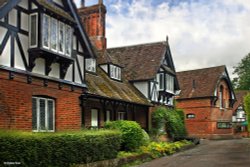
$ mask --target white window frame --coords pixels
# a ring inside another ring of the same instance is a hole
[[[63,22],[59,21],[58,26],[58,51],[60,54],[64,54],[65,52],[65,32],[64,34],[65,30],[65,24]],[[63,41],[62,46],[62,51],[60,51],[60,38],[59,40],[60,36],[61,24],[63,29],[62,32],[63,30],[63,38],[62,43]]]
[[[96,70],[96,59],[91,58],[87,58],[89,59],[86,59],[85,64],[86,70],[90,72],[94,72],[95,74]]]
[[[97,128],[98,126],[98,109],[91,109],[91,127]],[[96,112],[95,116],[96,114],[96,118],[94,118],[94,113],[92,112]]]
[[[117,115],[117,120],[125,120],[125,114],[127,113],[123,112],[118,112]]]
[[[29,46],[30,48],[34,48],[38,46],[38,13],[32,13],[31,15],[30,13],[29,20]],[[36,16],[36,26],[35,24],[36,28],[36,35],[35,36],[36,40],[36,44],[34,45],[31,44],[31,18],[32,16]]]
[[[165,83],[166,81],[166,91],[172,93],[174,93],[174,77],[168,74],[165,75],[166,79]]]
[[[158,81],[157,79],[158,85],[158,89],[160,90],[164,90],[164,81],[165,83],[164,77],[164,73],[158,73]],[[162,78],[162,83],[161,80],[161,76]],[[162,86],[162,87],[161,88],[161,86]]]
[[[72,50],[72,30],[71,26],[65,24],[65,37],[64,35],[65,39],[65,43],[64,41],[65,45],[65,50],[64,48],[65,52],[66,57],[67,56],[71,56]],[[69,47],[66,42],[67,38],[67,35],[69,35]],[[67,34],[67,30],[66,32],[67,28],[69,28],[69,34]],[[66,52],[67,48],[66,50],[67,47],[69,49],[69,53]]]
[[[42,28],[41,27],[42,31],[41,29],[42,33],[42,47],[48,49],[50,49],[50,21],[51,17],[45,14],[43,14],[43,17],[41,26]],[[48,46],[45,46],[44,43],[44,20],[46,16],[48,19]]]
[[[58,38],[58,32],[59,28],[58,27],[58,23],[57,19],[51,17],[50,22],[50,30],[51,31],[52,31],[52,24],[54,20],[56,24],[56,34],[55,32],[56,39],[55,44],[56,42],[56,48],[54,48],[56,49],[52,48],[52,35],[51,35],[50,35],[50,46],[52,51],[57,52],[58,52],[59,48],[58,50],[58,40],[59,36]],[[50,34],[52,34],[51,32],[50,32]]]
[[[55,132],[55,101],[53,99],[38,97],[32,97],[32,99],[36,99],[36,115],[37,123],[36,121],[37,128],[36,130],[31,130],[34,132]],[[48,117],[49,119],[48,114],[49,116],[48,111],[48,101],[52,101],[53,103],[53,109],[52,107],[53,113],[53,130],[43,130],[41,129],[40,120],[40,102],[38,101],[42,100],[40,99],[45,100],[45,129],[48,129],[48,120],[49,122]],[[32,124],[32,129],[33,129],[33,125]],[[33,119],[33,116],[32,117]]]
[[[110,78],[118,80],[121,80],[121,68],[112,64],[110,64]]]

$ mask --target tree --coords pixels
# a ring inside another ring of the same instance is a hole
[[[250,94],[248,93],[244,98],[244,108],[246,112],[248,124],[248,130],[250,133]]]
[[[250,53],[247,53],[249,54],[245,56],[238,65],[234,67],[234,71],[233,74],[237,74],[239,76],[235,78],[234,78],[232,82],[233,82],[234,88],[240,90],[250,90]]]

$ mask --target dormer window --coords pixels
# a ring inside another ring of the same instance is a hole
[[[118,80],[121,80],[121,68],[117,66],[111,64],[110,67],[110,78]]]
[[[86,63],[85,67],[86,65],[86,70],[90,72],[94,72],[95,74],[96,70],[96,59],[91,58],[87,58],[89,59],[86,59],[85,65]]]

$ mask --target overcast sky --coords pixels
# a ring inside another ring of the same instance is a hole
[[[137,44],[143,43],[147,43],[166,40],[166,36],[168,36],[172,54],[177,71],[189,70],[193,69],[202,68],[220,65],[226,65],[231,76],[233,66],[237,65],[244,56],[250,52],[250,0],[125,0],[103,0],[107,8],[106,29],[107,42],[108,47],[112,47]],[[95,4],[99,0],[84,0],[87,6]],[[75,0],[78,6],[80,0]]]

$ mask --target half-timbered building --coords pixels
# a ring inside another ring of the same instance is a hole
[[[103,121],[110,120],[109,115],[113,120],[120,119],[131,119],[140,122],[143,127],[148,126],[150,121],[149,119],[150,115],[148,108],[150,103],[173,107],[173,97],[178,87],[178,83],[176,78],[175,69],[171,54],[169,45],[167,41],[114,48],[106,48],[105,25],[105,19],[106,9],[101,0],[99,0],[97,5],[86,7],[82,3],[82,7],[78,9],[78,11],[92,44],[95,48],[97,54],[97,58],[88,60],[92,65],[88,67],[86,66],[88,72],[87,77],[88,86],[93,86],[92,92],[93,93],[87,96],[96,99],[104,99],[108,105],[102,103],[98,109],[94,111],[95,113],[101,109],[101,111],[106,110],[100,118],[101,125]],[[110,103],[107,97],[111,98],[111,100],[118,99],[121,107],[115,105],[111,106],[109,105],[115,102]],[[105,84],[104,82],[97,78],[96,72],[103,76],[102,78],[110,84]],[[109,114],[111,110],[113,114]],[[91,104],[90,104],[89,109],[91,108]],[[151,110],[153,110],[151,105]],[[118,108],[116,113],[116,108]]]
[[[185,114],[185,121],[187,130],[189,135],[204,138],[224,138],[233,137],[232,118],[232,111],[234,103],[236,99],[226,67],[227,66],[219,66],[215,67],[193,70],[180,72],[177,72],[177,76],[180,86],[181,92],[176,100],[177,100],[177,108],[183,109]]]
[[[80,98],[87,88],[85,81],[85,59],[95,57],[92,47],[80,21],[75,4],[70,0],[20,0],[10,1],[4,0],[0,2],[0,91],[0,127],[3,128],[27,130],[40,131],[53,131],[69,129],[81,129],[81,123],[82,111]]]

